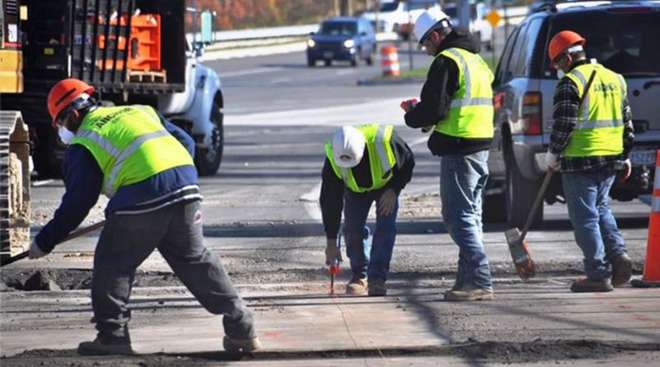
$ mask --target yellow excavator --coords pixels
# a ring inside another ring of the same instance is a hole
[[[29,134],[27,126],[24,122],[20,111],[0,110],[0,262],[28,249],[30,241],[30,171],[29,167],[30,159]],[[25,15],[17,0],[0,0],[0,68],[0,95],[18,94],[23,92],[22,54],[19,25],[21,17]]]

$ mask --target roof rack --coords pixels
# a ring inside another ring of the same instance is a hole
[[[558,4],[571,3],[579,3],[596,2],[609,1],[613,3],[617,2],[621,3],[630,2],[640,2],[640,0],[538,0],[531,4],[529,8],[529,13],[533,13],[545,11],[556,12]]]

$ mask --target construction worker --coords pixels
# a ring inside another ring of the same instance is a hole
[[[326,252],[326,264],[331,265],[341,258],[338,242],[338,235],[343,208],[345,221],[343,229],[352,275],[346,289],[346,294],[357,295],[384,296],[387,292],[386,284],[396,233],[396,218],[398,210],[398,195],[405,186],[410,181],[415,163],[413,153],[402,138],[398,136],[391,125],[369,124],[355,127],[345,126],[335,133],[331,141],[325,144],[326,157],[323,168],[320,201],[327,240]],[[371,246],[369,244],[370,230],[365,226],[368,214],[373,202],[376,202],[376,225]]]
[[[138,105],[101,108],[92,97],[94,87],[76,79],[67,79],[59,82],[49,91],[48,110],[63,142],[69,145],[62,164],[66,191],[54,216],[36,237],[30,248],[29,255],[32,260],[44,256],[81,223],[96,202],[101,192],[110,198],[105,210],[106,222],[95,250],[91,296],[97,335],[94,341],[80,343],[78,352],[85,355],[132,354],[128,325],[131,313],[127,306],[136,269],[156,248],[195,297],[210,313],[223,315],[225,335],[223,342],[226,351],[250,351],[260,347],[255,333],[252,313],[247,309],[217,257],[203,245],[201,199],[196,170],[193,163],[194,142],[185,132],[165,120],[151,107]]]
[[[623,239],[608,204],[608,195],[618,171],[623,171],[624,180],[630,175],[631,167],[628,155],[633,145],[634,138],[631,111],[627,99],[627,86],[623,77],[599,64],[588,62],[584,49],[585,39],[577,33],[570,31],[561,31],[550,40],[548,52],[553,67],[562,75],[554,93],[553,126],[546,161],[549,169],[561,171],[562,183],[571,222],[574,228],[576,241],[583,253],[586,277],[573,282],[571,290],[575,292],[605,292],[626,283],[631,277],[632,265],[625,248]],[[593,81],[588,89],[587,85],[593,72]],[[586,93],[584,101],[580,106],[580,99]]]
[[[428,147],[433,154],[441,157],[440,180],[440,191],[443,219],[450,236],[459,248],[458,270],[454,286],[443,294],[446,300],[455,301],[488,300],[494,297],[489,264],[483,245],[482,212],[482,193],[488,177],[487,159],[493,135],[492,74],[488,66],[479,55],[479,40],[466,31],[452,26],[448,17],[441,11],[432,12],[426,11],[417,18],[414,31],[419,43],[433,59],[418,103],[416,99],[402,101],[401,106],[405,113],[405,123],[411,128],[421,128],[425,131],[433,130],[428,141]]]

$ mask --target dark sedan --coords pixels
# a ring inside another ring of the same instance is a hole
[[[365,61],[368,65],[372,64],[377,48],[375,35],[371,25],[365,18],[345,17],[335,17],[322,22],[318,33],[312,33],[307,43],[307,64],[311,67],[315,66],[317,60],[323,60],[326,66],[332,65],[332,61],[348,61],[352,66],[356,66],[361,59]]]

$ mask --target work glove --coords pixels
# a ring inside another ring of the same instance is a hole
[[[337,244],[337,238],[328,238],[325,251],[326,259],[325,263],[329,266],[335,264],[335,261],[339,263],[343,261],[339,247]]]
[[[547,165],[547,170],[557,171],[560,167],[559,156],[549,151],[548,150],[545,157],[546,167]]]
[[[36,241],[37,240],[33,240],[31,244],[29,249],[29,253],[28,257],[31,259],[37,259],[45,256],[49,253],[43,251],[38,245]]]
[[[406,112],[408,112],[413,109],[418,102],[419,101],[415,98],[410,99],[406,100],[405,100],[401,102],[400,107]]]
[[[378,210],[378,214],[385,216],[391,214],[394,209],[397,200],[397,196],[393,189],[386,189],[382,194],[378,201],[378,205],[377,206]]]
[[[623,174],[621,177],[621,178],[623,181],[627,181],[630,176],[632,172],[632,166],[631,161],[630,159],[626,159],[623,163],[624,165]]]

